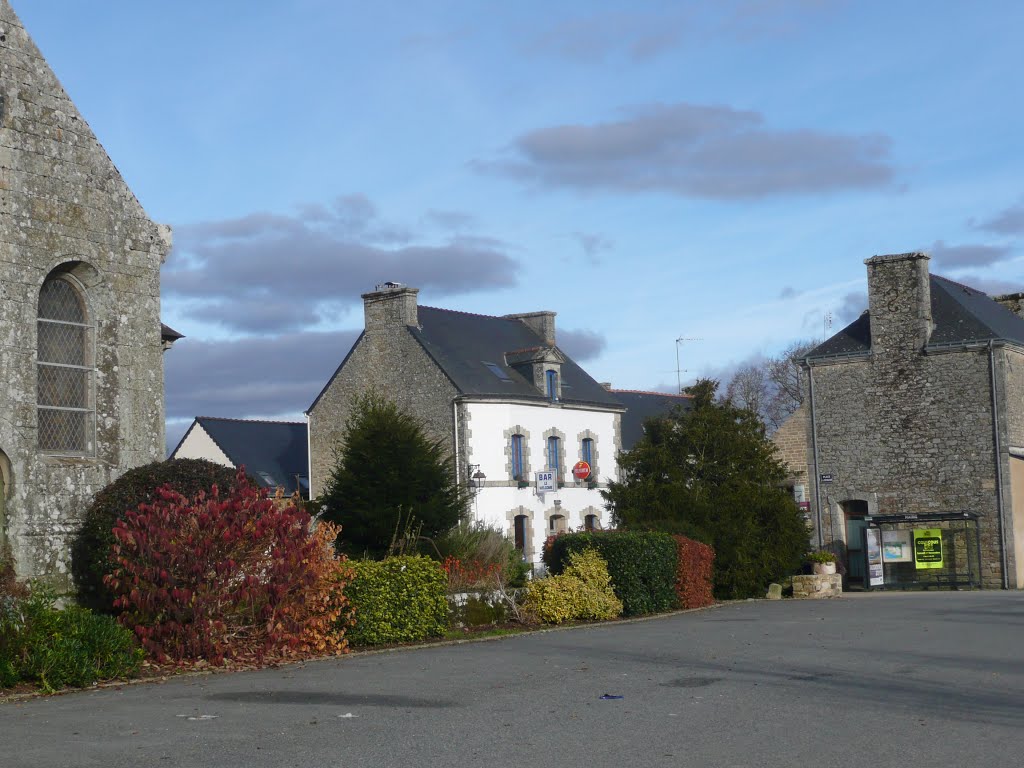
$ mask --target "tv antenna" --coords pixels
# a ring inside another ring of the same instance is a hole
[[[675,340],[676,346],[676,352],[677,364],[676,368],[677,378],[677,393],[682,394],[681,380],[680,353],[679,348],[681,343],[699,341],[703,341],[703,338],[691,337],[679,337]]]
[[[831,311],[826,311],[823,318],[823,340],[828,338],[828,336],[833,324],[833,317]]]

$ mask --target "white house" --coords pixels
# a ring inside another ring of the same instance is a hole
[[[540,312],[496,317],[418,306],[416,289],[389,282],[364,295],[365,330],[308,411],[311,496],[319,495],[329,475],[335,449],[355,395],[371,391],[386,397],[417,417],[431,435],[449,445],[461,480],[477,489],[471,512],[476,518],[506,532],[531,562],[538,562],[546,536],[558,530],[608,526],[610,521],[599,490],[616,477],[616,456],[621,447],[622,403],[556,346],[555,312]],[[552,472],[555,488],[542,494],[538,488],[538,472]],[[581,461],[591,468],[586,476]],[[577,463],[581,477],[572,474]]]

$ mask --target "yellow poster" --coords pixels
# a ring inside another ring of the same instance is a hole
[[[914,557],[916,569],[939,569],[943,568],[942,529],[915,529],[913,533],[914,549]]]

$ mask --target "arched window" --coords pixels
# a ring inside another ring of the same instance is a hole
[[[565,516],[558,514],[549,516],[549,534],[552,535],[563,533],[567,530],[567,522]]]
[[[584,529],[587,531],[591,531],[600,530],[601,527],[599,518],[593,514],[589,514],[585,516],[584,525]]]
[[[95,418],[93,389],[94,369],[94,339],[82,291],[72,277],[62,274],[48,278],[40,290],[37,318],[37,395],[38,447],[41,451],[65,454],[91,454],[94,449]]]
[[[528,534],[528,517],[525,515],[517,515],[514,519],[514,536],[515,548],[521,552],[525,553],[527,544]]]

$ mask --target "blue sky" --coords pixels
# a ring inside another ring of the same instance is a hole
[[[169,436],[173,440],[195,415],[295,418],[306,408],[347,351],[363,321],[359,294],[388,279],[419,286],[421,303],[489,314],[555,309],[562,343],[597,379],[634,389],[674,388],[677,337],[702,339],[680,345],[685,381],[699,375],[727,376],[739,363],[821,334],[823,315],[831,311],[837,328],[866,308],[865,257],[921,249],[933,253],[932,270],[991,292],[1024,289],[1024,163],[1020,83],[1024,5],[1014,2],[850,2],[763,0],[654,3],[432,2],[376,5],[325,0],[259,1],[11,0],[23,23],[153,219],[174,226],[176,247],[163,270],[163,320],[187,335],[166,357]]]

